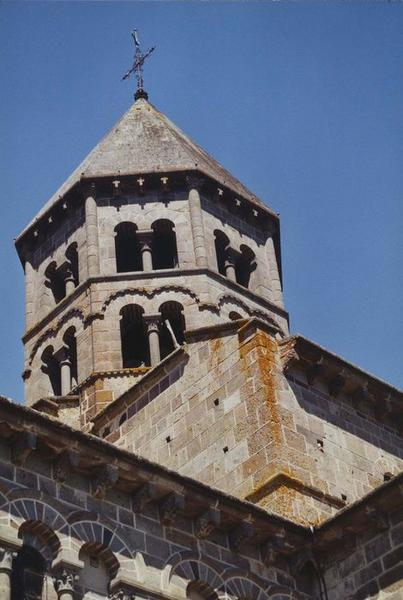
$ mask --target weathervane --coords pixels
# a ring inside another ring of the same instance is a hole
[[[122,78],[122,80],[127,80],[134,71],[136,75],[137,85],[137,89],[135,95],[135,100],[142,98],[148,99],[148,94],[144,91],[143,84],[144,86],[143,75],[143,66],[145,61],[155,49],[155,46],[150,48],[145,54],[142,53],[138,36],[136,28],[131,34],[135,45],[135,52],[133,65]]]

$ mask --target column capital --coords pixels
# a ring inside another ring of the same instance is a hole
[[[239,253],[231,247],[229,245],[225,250],[225,266],[235,266],[236,263],[239,257]]]
[[[158,312],[158,314],[152,315],[145,315],[143,318],[147,326],[147,333],[150,333],[154,331],[159,332],[159,328],[161,323],[161,316]]]
[[[151,229],[149,230],[140,230],[136,232],[136,236],[139,242],[141,247],[141,251],[149,249],[151,249],[154,233],[155,232]]]
[[[75,584],[78,580],[78,574],[73,568],[64,566],[59,573],[53,576],[53,580],[55,589],[59,599],[62,594],[70,593],[73,594]]]
[[[0,547],[0,572],[4,572],[11,573],[13,560],[17,555],[16,551],[11,549]]]
[[[205,181],[205,178],[199,175],[194,174],[190,174],[186,176],[186,182],[190,190],[193,189],[200,191]]]
[[[54,356],[61,366],[63,365],[67,365],[71,366],[71,360],[69,354],[69,350],[68,346],[62,346],[58,351],[54,353]]]

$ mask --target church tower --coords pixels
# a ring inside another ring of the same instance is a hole
[[[26,279],[26,330],[24,336],[26,401],[33,408],[145,458],[303,524],[318,523],[379,484],[383,472],[392,473],[401,466],[395,452],[397,440],[386,450],[381,425],[395,429],[399,414],[397,392],[304,338],[288,335],[288,317],[282,297],[279,217],[153,106],[140,88],[131,107],[63,184],[16,240]],[[357,431],[366,430],[370,421],[381,437],[377,448],[365,439],[357,446],[349,424],[362,419]]]
[[[63,406],[79,401],[82,414],[87,413],[86,421],[185,341],[185,331],[247,317],[256,316],[274,326],[280,335],[287,333],[287,317],[282,298],[278,217],[210,156],[194,143],[150,103],[142,92],[127,112],[51,198],[17,239],[16,246],[25,271],[26,293],[25,369],[24,374],[27,402],[32,404],[45,397],[56,397]]]

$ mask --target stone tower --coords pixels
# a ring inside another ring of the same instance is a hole
[[[45,205],[18,238],[16,244],[25,271],[26,291],[26,330],[24,335],[25,359],[24,376],[27,400],[30,405],[46,397],[56,397],[60,408],[79,406],[85,423],[107,404],[132,386],[134,382],[184,341],[184,331],[254,315],[271,324],[283,335],[287,332],[287,317],[282,298],[278,217],[144,98],[140,97]]]

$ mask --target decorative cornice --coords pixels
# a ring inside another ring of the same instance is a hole
[[[49,224],[49,219],[54,220],[55,213],[59,213],[61,208],[69,205],[74,201],[83,201],[87,192],[94,193],[91,189],[92,185],[96,190],[97,196],[105,195],[113,198],[115,190],[114,182],[119,181],[119,193],[124,194],[141,194],[137,183],[138,179],[147,180],[147,190],[152,192],[161,188],[161,175],[166,177],[169,175],[171,189],[174,183],[179,187],[188,185],[185,180],[189,177],[202,177],[204,181],[204,187],[211,193],[219,187],[227,197],[242,199],[256,220],[255,212],[269,220],[278,222],[278,215],[257,198],[251,194],[249,198],[235,190],[225,181],[219,181],[199,168],[191,170],[185,167],[182,171],[178,168],[173,171],[165,170],[161,172],[151,172],[123,173],[95,174],[90,177],[83,176],[54,201],[48,209],[39,214],[17,237],[15,243],[21,262],[24,263],[27,246],[27,239],[32,240],[32,233],[34,229],[39,232],[43,229],[43,224]],[[161,192],[166,194],[166,189]]]
[[[401,431],[403,427],[402,411],[403,399],[403,391],[397,389],[368,373],[302,336],[297,335],[282,340],[279,344],[283,371],[288,377],[294,368],[304,372],[308,385],[314,387],[318,379],[327,385],[328,394],[335,399],[342,393],[349,397],[354,405],[368,406],[377,418],[382,419],[388,415],[391,426]],[[299,382],[302,386],[304,382]]]

